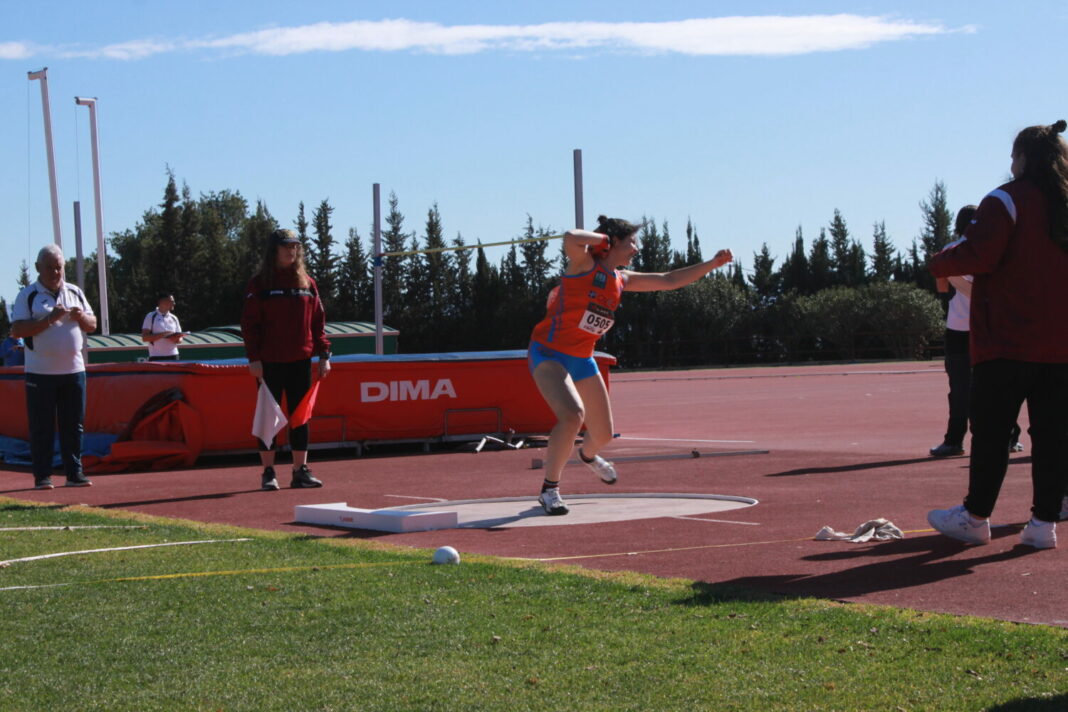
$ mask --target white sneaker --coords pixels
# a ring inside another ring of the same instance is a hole
[[[978,544],[985,544],[990,542],[990,528],[989,519],[977,524],[962,504],[945,510],[931,510],[927,515],[927,520],[932,527],[941,533],[952,538],[969,543]]]
[[[592,462],[587,462],[583,460],[584,464],[600,477],[601,481],[607,484],[615,484],[617,480],[617,474],[612,463],[597,455],[593,458]],[[581,458],[581,450],[580,452],[580,460]]]
[[[1040,549],[1056,548],[1057,544],[1056,537],[1056,523],[1050,522],[1039,521],[1032,518],[1027,524],[1020,537],[1021,544],[1031,546]]]
[[[1020,452],[1024,451],[1024,447],[1022,443],[1016,442],[1009,446],[1009,452],[1011,453]]]
[[[562,499],[558,488],[552,488],[542,492],[539,497],[538,500],[547,515],[556,516],[568,514],[569,508]]]

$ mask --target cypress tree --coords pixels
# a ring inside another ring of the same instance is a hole
[[[849,231],[840,212],[836,207],[829,229],[831,252],[834,277],[835,284],[853,285],[853,258]]]
[[[834,269],[831,257],[829,243],[827,239],[825,229],[821,228],[818,238],[813,241],[808,260],[810,276],[809,283],[809,293],[816,293],[831,286],[835,283],[834,276]]]
[[[753,274],[748,278],[760,302],[766,305],[774,301],[779,292],[779,279],[773,268],[775,260],[770,254],[768,246],[764,243],[760,252],[754,254],[754,263]]]
[[[809,273],[809,266],[805,251],[803,235],[801,226],[798,226],[796,231],[793,251],[784,261],[780,271],[780,288],[783,293],[796,292],[803,294],[808,293]]]
[[[399,328],[404,306],[409,257],[384,257],[382,264],[382,299],[383,319],[393,326]],[[387,229],[382,233],[383,252],[405,251],[407,238],[403,228],[404,216],[399,210],[397,195],[391,191],[388,202],[389,210],[386,217]]]
[[[297,235],[301,242],[307,255],[313,246],[309,243],[308,228],[309,224],[306,218],[304,202],[300,201],[298,207],[298,214],[294,224]]]
[[[0,335],[7,336],[10,330],[11,324],[8,306],[4,298],[0,296]]]
[[[447,256],[444,252],[433,252],[415,256],[419,263],[423,284],[420,291],[424,299],[413,304],[409,299],[409,306],[414,308],[420,313],[426,348],[432,351],[441,351],[444,347],[444,339],[451,330],[447,319],[449,295],[454,291]],[[425,226],[425,250],[446,248],[439,208],[436,203],[428,210]]]
[[[893,275],[895,267],[895,250],[886,233],[885,221],[874,222],[873,231],[872,276],[876,282],[888,282]]]
[[[473,278],[472,313],[474,318],[468,322],[474,335],[474,343],[481,349],[499,348],[506,342],[501,331],[486,326],[496,324],[497,311],[501,308],[502,288],[500,276],[496,267],[489,263],[483,247],[479,244],[476,257],[476,266]]]
[[[452,326],[452,337],[456,348],[466,349],[477,348],[477,336],[479,325],[473,322],[471,318],[474,300],[474,279],[471,269],[471,250],[464,249],[453,252],[450,258],[455,287],[451,294],[448,307]],[[451,244],[455,247],[464,247],[466,243],[458,232]]]
[[[923,228],[920,235],[923,264],[952,240],[953,216],[947,208],[947,195],[945,185],[940,181],[936,181],[928,196],[928,200],[919,202],[923,219]],[[933,291],[935,283],[934,279],[918,260],[914,260],[914,281],[922,287]]]
[[[690,218],[688,218],[686,230],[687,240],[687,245],[686,264],[696,264],[702,262],[703,260],[698,233]]]
[[[546,285],[550,278],[550,274],[553,269],[553,260],[546,257],[549,241],[543,240],[535,242],[525,242],[519,246],[524,285],[528,293],[532,295],[546,294]],[[528,213],[526,225],[520,239],[531,239],[551,236],[552,232],[540,226],[535,231],[532,218]]]
[[[339,321],[364,320],[370,322],[373,318],[373,282],[367,256],[356,228],[350,228],[348,238],[345,243],[345,252],[338,269],[338,295],[332,320]]]
[[[945,186],[941,181],[936,181],[928,196],[928,200],[919,202],[923,219],[923,228],[921,232],[920,239],[923,249],[923,256],[925,260],[942,250],[947,243],[951,241],[954,219],[947,206],[947,194]]]
[[[312,276],[316,280],[321,300],[328,315],[329,315],[336,301],[337,290],[336,279],[337,257],[333,252],[334,240],[330,218],[334,209],[329,203],[327,199],[323,199],[313,214],[312,227],[314,236],[310,250],[307,255],[308,269]]]

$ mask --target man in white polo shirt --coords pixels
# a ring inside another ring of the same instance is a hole
[[[62,465],[66,475],[66,486],[81,487],[93,484],[83,473],[81,459],[83,426],[85,410],[86,376],[82,353],[86,333],[96,330],[97,320],[82,290],[64,281],[64,256],[57,245],[48,245],[40,250],[35,264],[39,279],[19,292],[14,307],[11,335],[24,338],[26,394],[32,464],[36,489],[53,489],[51,478],[55,432],[58,425]]]
[[[176,302],[172,292],[163,292],[158,295],[157,308],[145,316],[142,328],[142,340],[148,344],[149,354],[149,361],[178,361],[178,343],[182,340],[183,336],[180,323],[173,311]]]

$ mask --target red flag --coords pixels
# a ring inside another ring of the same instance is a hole
[[[294,428],[302,426],[311,419],[321,381],[316,381],[311,388],[306,394],[293,412],[290,418],[290,426]]]
[[[252,430],[252,434],[269,446],[278,432],[287,425],[284,413],[264,382],[260,381]]]

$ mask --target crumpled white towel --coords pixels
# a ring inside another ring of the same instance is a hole
[[[905,538],[903,532],[889,520],[880,518],[867,521],[857,527],[853,534],[836,531],[829,526],[825,526],[816,534],[815,539],[819,541],[848,541],[856,543],[863,543],[874,539],[880,541]]]

